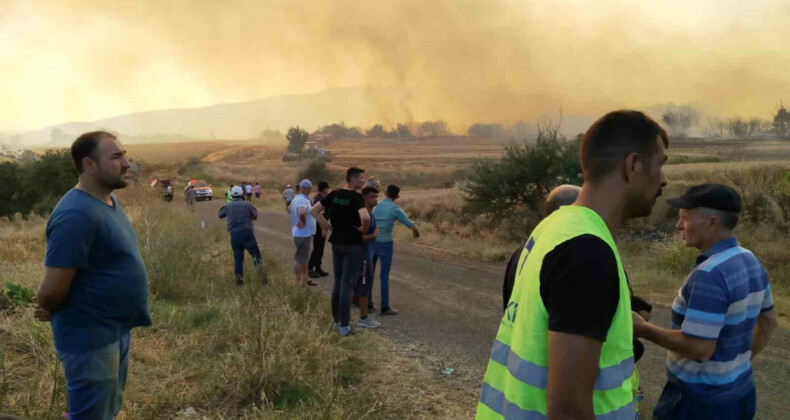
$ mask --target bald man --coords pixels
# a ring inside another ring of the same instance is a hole
[[[574,203],[578,197],[578,196],[581,191],[581,187],[573,185],[566,184],[555,187],[549,194],[545,200],[543,211],[541,217],[545,218],[562,206],[570,205]]]

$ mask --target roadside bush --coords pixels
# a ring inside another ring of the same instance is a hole
[[[473,162],[467,177],[461,187],[466,197],[464,213],[469,215],[484,214],[496,225],[515,216],[526,230],[518,233],[527,233],[539,219],[541,203],[546,195],[556,186],[562,184],[576,184],[582,181],[579,159],[579,145],[577,140],[569,141],[561,134],[559,125],[550,124],[538,127],[538,133],[533,144],[525,142],[513,143],[505,148],[503,156],[498,160],[480,159]]]
[[[325,159],[314,159],[299,173],[298,180],[309,179],[314,185],[314,189],[317,188],[317,182],[326,181],[332,183],[331,181],[337,177],[334,178],[328,167]]]
[[[25,215],[32,213],[41,215],[49,213],[54,207],[62,195],[75,186],[78,180],[78,175],[69,151],[64,149],[55,151],[51,150],[28,163],[6,162],[0,164],[0,217],[12,216],[17,213]]]
[[[177,171],[179,175],[184,175],[195,171],[202,170],[203,166],[200,158],[195,156],[190,156],[184,164],[179,167]]]

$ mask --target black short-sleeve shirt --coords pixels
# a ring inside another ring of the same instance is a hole
[[[549,316],[548,327],[550,331],[582,335],[604,342],[619,303],[619,278],[617,262],[613,251],[609,245],[601,239],[593,235],[581,235],[560,244],[544,257],[540,275],[540,294]]]
[[[327,209],[330,216],[330,221],[332,228],[332,232],[329,239],[329,243],[340,245],[362,245],[362,233],[356,228],[361,227],[361,223],[359,215],[359,210],[365,207],[363,195],[355,191],[343,189],[338,189],[333,191],[321,200],[321,204]]]
[[[540,294],[549,316],[548,327],[550,331],[560,332],[587,336],[604,342],[619,303],[619,277],[617,264],[614,253],[608,244],[594,235],[581,235],[558,245],[544,257],[540,275]],[[503,289],[504,305],[507,306],[519,267],[518,261],[523,250],[523,245],[513,255],[508,263]]]

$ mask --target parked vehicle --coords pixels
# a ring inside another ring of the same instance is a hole
[[[211,185],[206,182],[202,180],[199,180],[194,183],[194,187],[196,194],[196,201],[207,200],[213,200],[213,192],[211,188]]]

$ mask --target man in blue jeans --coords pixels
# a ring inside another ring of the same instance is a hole
[[[418,238],[420,234],[416,224],[410,220],[403,210],[395,202],[399,197],[400,188],[395,185],[388,185],[386,192],[386,198],[377,204],[372,214],[376,221],[380,233],[376,238],[373,262],[374,270],[379,258],[381,262],[380,276],[381,286],[381,315],[395,315],[399,312],[389,306],[389,277],[392,261],[394,248],[393,237],[394,221],[398,221],[413,231],[413,237]],[[370,301],[372,305],[372,295]]]
[[[261,254],[254,234],[253,225],[253,221],[257,219],[257,210],[253,204],[244,199],[244,190],[239,186],[234,186],[231,191],[233,201],[227,203],[219,209],[218,216],[220,219],[227,218],[227,228],[231,237],[231,244],[234,255],[234,272],[237,279],[237,285],[240,286],[244,285],[243,278],[243,269],[244,253],[245,249],[251,254],[254,264],[262,268],[262,263]]]
[[[325,237],[331,229],[329,241],[332,245],[333,255],[334,283],[331,298],[331,304],[333,319],[341,336],[346,336],[353,333],[350,324],[350,294],[355,285],[358,272],[358,267],[362,258],[362,243],[363,232],[369,231],[370,215],[366,208],[363,197],[358,191],[365,184],[365,173],[363,169],[352,167],[346,171],[346,184],[344,188],[334,190],[310,209],[311,213],[321,227]],[[325,209],[329,210],[331,223],[326,220],[322,214]]]
[[[130,165],[122,145],[112,133],[98,131],[83,134],[72,144],[71,153],[79,174],[79,184],[63,196],[51,215],[46,228],[47,246],[44,276],[39,291],[35,318],[41,321],[51,321],[55,348],[64,370],[68,400],[68,416],[74,420],[112,419],[120,410],[128,370],[131,328],[150,325],[147,274],[137,246],[137,237],[121,205],[112,192],[127,185]]]

